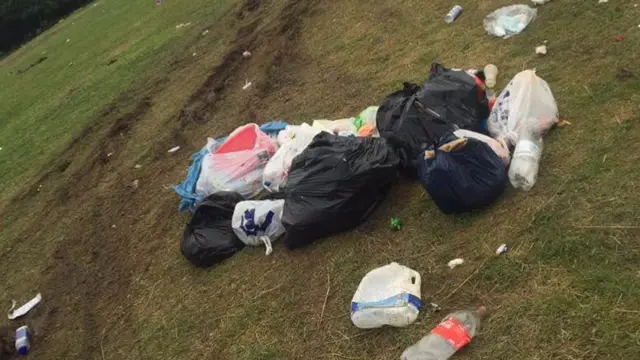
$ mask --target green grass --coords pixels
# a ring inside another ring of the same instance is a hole
[[[234,14],[240,2],[177,1],[156,5],[112,0],[77,12],[3,61],[2,71],[0,142],[0,180],[6,205],[0,237],[0,273],[4,274],[0,303],[26,299],[34,291],[44,291],[43,310],[26,319],[37,331],[36,358],[131,359],[397,359],[404,349],[428,333],[446,312],[485,304],[490,310],[481,332],[457,359],[633,359],[640,345],[640,276],[638,159],[640,152],[640,30],[634,1],[596,2],[554,1],[538,9],[538,18],[520,35],[504,41],[485,34],[482,17],[511,0],[466,1],[464,14],[450,26],[441,21],[451,5],[448,1],[297,1],[311,4],[312,11],[299,16],[302,26],[286,43],[278,26],[286,0],[263,1],[256,13],[239,20]],[[186,218],[175,213],[177,198],[163,187],[183,178],[189,152],[245,122],[281,119],[295,122],[350,116],[379,101],[406,81],[421,82],[434,59],[453,67],[479,67],[490,62],[500,67],[499,88],[519,71],[533,67],[550,84],[562,115],[573,124],[547,134],[538,182],[529,193],[509,188],[493,207],[461,216],[444,216],[416,182],[401,181],[371,219],[357,229],[290,253],[278,242],[269,258],[261,248],[247,249],[209,271],[194,268],[182,258],[177,248]],[[357,330],[349,321],[349,304],[359,281],[368,271],[395,260],[421,273],[423,300],[440,304],[444,313],[422,312],[416,323],[404,329]],[[10,200],[87,125],[99,120],[108,126],[147,95],[152,104],[127,134],[116,138],[119,152],[102,167],[86,161],[103,134],[94,134],[70,154],[71,169],[47,181],[41,193],[23,200]],[[179,124],[179,112],[227,53],[247,39],[234,39],[237,29],[257,20],[251,60],[242,62],[218,92],[216,110],[204,124]],[[67,202],[56,202],[56,192],[86,168],[87,178],[77,182],[83,191]],[[48,59],[21,75],[12,74],[37,60],[45,49]],[[389,230],[389,217],[400,217],[405,225],[399,233]],[[98,117],[105,105],[116,101],[119,108],[112,116]],[[627,68],[637,75],[624,81],[615,78],[619,68]],[[465,264],[451,271],[445,264],[454,257],[465,258]],[[533,49],[547,39],[549,54],[540,58]],[[181,138],[182,151],[169,157],[165,150]],[[240,90],[246,78],[255,81],[255,90]],[[497,257],[494,250],[505,242],[510,252]],[[134,192],[127,185],[140,178],[140,188]],[[175,24],[188,22],[193,24],[177,31]],[[212,30],[206,37],[199,35],[205,27]],[[625,40],[616,43],[615,37],[624,32]],[[105,65],[114,55],[119,61]]]
[[[3,85],[0,90],[0,146],[4,148],[0,154],[0,185],[3,189],[1,200],[8,200],[20,190],[20,186],[34,177],[48,161],[54,159],[65,147],[92,119],[97,117],[100,110],[122,93],[165,71],[167,59],[185,50],[184,41],[198,33],[224,12],[231,2],[223,0],[168,1],[157,7],[152,1],[99,0],[76,12],[3,60],[0,69],[0,81]],[[42,57],[48,58],[24,73],[17,73]],[[180,23],[191,23],[188,27],[176,28]],[[215,38],[219,34],[209,34]]]

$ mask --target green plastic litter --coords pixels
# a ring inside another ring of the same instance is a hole
[[[391,217],[390,222],[391,229],[396,231],[401,230],[402,225],[402,221],[398,218],[392,218]]]

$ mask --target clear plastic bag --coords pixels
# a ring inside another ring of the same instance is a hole
[[[542,79],[537,76],[534,70],[526,70],[516,75],[498,98],[488,120],[488,129],[491,136],[511,146],[516,146],[509,171],[509,178],[512,185],[516,188],[520,188],[526,191],[531,189],[536,182],[543,145],[543,135],[558,122],[558,112],[557,105],[548,84]]]
[[[518,139],[520,127],[525,126],[541,136],[558,122],[558,109],[553,95],[546,81],[537,76],[535,70],[526,70],[517,74],[509,83],[497,99],[488,119],[488,129],[491,136],[499,141],[503,141],[510,147],[514,147]]]
[[[203,158],[201,170],[196,186],[196,193],[205,196],[223,191],[231,191],[239,193],[246,198],[250,198],[258,194],[262,189],[261,180],[265,165],[276,151],[277,145],[276,141],[260,130],[256,124],[248,124],[234,130],[224,142],[220,143],[212,139],[208,141],[209,153]]]
[[[511,5],[499,9],[488,15],[484,20],[484,26],[488,33],[505,39],[520,33],[532,22],[537,18],[537,10],[526,5]]]

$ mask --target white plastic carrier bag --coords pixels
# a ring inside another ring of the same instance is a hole
[[[259,246],[264,245],[266,248],[266,256],[272,252],[272,242],[276,240],[285,233],[285,229],[282,224],[281,218],[284,205],[284,200],[257,200],[255,201],[243,201],[238,203],[235,208],[232,219],[232,227],[235,233],[241,241],[250,246]]]

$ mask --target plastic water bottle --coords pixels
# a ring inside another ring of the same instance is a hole
[[[461,5],[455,5],[449,12],[445,17],[445,23],[450,24],[459,16],[463,9]]]
[[[514,188],[529,191],[534,185],[537,179],[539,168],[539,164],[543,147],[543,140],[542,136],[537,129],[537,123],[535,119],[526,119],[523,124],[519,132],[517,141],[508,175],[510,182]]]
[[[22,326],[16,330],[16,335],[15,346],[17,351],[21,356],[25,356],[29,352],[30,346],[29,340],[30,336],[29,330],[27,326]]]
[[[428,335],[415,344],[405,350],[401,357],[401,360],[444,360],[448,359],[460,349],[469,343],[479,329],[480,325],[480,318],[486,311],[486,307],[480,307],[474,311],[467,310],[455,312],[450,314]]]
[[[498,69],[495,65],[491,64],[487,64],[484,69],[485,79],[485,83],[488,88],[492,88],[495,86],[498,73]]]

